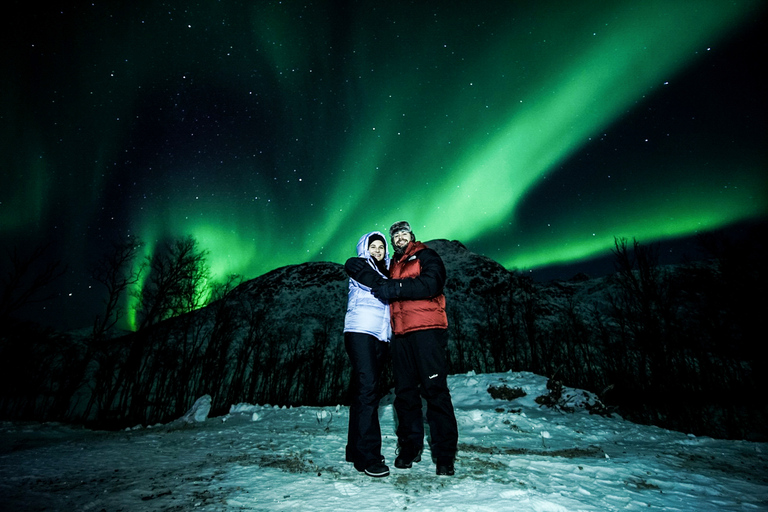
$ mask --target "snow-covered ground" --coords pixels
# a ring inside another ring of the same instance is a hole
[[[90,431],[57,424],[0,423],[0,511],[251,511],[274,510],[328,511],[532,511],[539,512],[683,510],[688,511],[768,511],[768,444],[704,438],[594,415],[579,407],[572,414],[539,406],[533,399],[547,393],[545,378],[528,373],[454,375],[449,379],[460,430],[460,444],[455,477],[437,476],[428,454],[410,470],[397,470],[392,463],[395,457],[394,415],[390,396],[381,407],[385,456],[392,469],[390,477],[375,479],[357,472],[344,459],[348,414],[347,407],[308,407],[286,408],[238,404],[226,416],[178,422],[117,432]],[[486,391],[490,385],[522,388],[528,395],[513,401],[495,399]],[[570,390],[575,405],[585,397],[581,391]]]

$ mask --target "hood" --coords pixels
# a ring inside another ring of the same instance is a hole
[[[368,259],[373,259],[368,249],[369,240],[372,235],[377,234],[381,236],[384,240],[385,248],[385,255],[384,262],[386,263],[386,267],[389,268],[390,255],[389,248],[389,244],[384,234],[378,231],[373,231],[362,236],[359,240],[356,248],[357,252],[357,256]]]

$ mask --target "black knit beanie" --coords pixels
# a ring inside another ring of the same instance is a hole
[[[386,249],[387,243],[385,239],[381,234],[375,233],[368,238],[368,243],[367,241],[368,247],[366,248],[370,248],[371,243],[374,241],[378,240],[382,242]]]

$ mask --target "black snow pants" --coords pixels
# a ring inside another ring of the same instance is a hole
[[[346,450],[346,461],[354,463],[357,470],[362,471],[373,464],[382,462],[383,458],[381,453],[382,441],[378,412],[380,397],[379,388],[382,370],[389,351],[389,343],[377,339],[373,336],[361,333],[348,332],[344,334],[345,345],[352,367],[351,379],[352,397],[350,408],[348,435]]]
[[[394,406],[398,419],[397,433],[400,452],[416,453],[423,448],[424,438],[424,428],[422,412],[422,396],[427,404],[426,417],[430,432],[432,457],[439,461],[453,461],[456,453],[458,440],[458,429],[447,381],[447,331],[443,329],[429,329],[395,336],[392,341],[392,360],[395,383],[395,399]]]

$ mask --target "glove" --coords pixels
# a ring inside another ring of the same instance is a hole
[[[367,264],[365,260],[361,258],[354,257],[348,259],[345,264],[345,270],[349,276],[353,277],[363,270]]]
[[[371,293],[380,300],[385,301],[389,301],[398,297],[401,289],[399,281],[395,280],[387,280],[378,286],[371,289]]]

